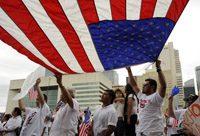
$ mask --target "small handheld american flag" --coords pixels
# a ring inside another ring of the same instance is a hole
[[[79,132],[79,136],[88,136],[90,125],[90,113],[88,109],[87,111],[84,122],[82,124]]]
[[[36,85],[34,85],[29,91],[29,99],[32,100],[37,98],[38,93]]]

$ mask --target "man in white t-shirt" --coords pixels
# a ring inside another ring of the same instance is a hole
[[[162,117],[162,106],[163,104],[166,91],[166,83],[165,78],[160,66],[161,62],[160,60],[156,60],[156,66],[159,80],[160,84],[160,87],[158,91],[156,91],[157,87],[157,83],[155,80],[151,79],[147,79],[145,80],[145,84],[143,85],[143,89],[141,92],[134,78],[133,77],[130,67],[125,68],[127,69],[130,81],[130,83],[137,96],[139,100],[139,118],[138,116],[139,121],[138,128],[138,132],[139,136],[160,136],[164,135],[163,132],[164,131]]]
[[[57,82],[61,90],[61,93],[60,100],[64,103],[57,112],[54,118],[52,126],[50,132],[50,136],[74,136],[78,133],[77,131],[78,123],[79,107],[78,102],[74,99],[75,91],[76,90],[70,89],[66,89],[64,85],[62,83],[62,75],[60,74],[56,74],[55,76],[57,80]]]
[[[184,115],[187,109],[175,110],[174,112],[173,107],[173,96],[171,96],[170,98],[169,96],[168,110],[168,114],[169,116],[178,120],[178,128],[177,132],[180,133],[173,136],[180,136],[178,135],[182,136],[187,135],[192,135],[187,129],[182,126],[182,124],[184,120]],[[186,104],[187,108],[197,100],[199,96],[191,94],[188,97],[184,98],[184,101],[186,101]]]
[[[44,127],[44,121],[45,117],[49,112],[49,106],[46,104],[47,100],[47,96],[44,94],[42,92],[39,86],[41,80],[42,79],[38,78],[35,85],[36,85],[38,93],[38,97],[36,99],[36,104],[37,108],[35,108],[25,107],[23,102],[22,99],[19,99],[19,108],[26,113],[26,118],[23,124],[22,129],[20,135],[21,136],[40,136]]]
[[[15,107],[12,112],[12,116],[7,122],[5,126],[3,127],[3,131],[6,132],[6,136],[16,136],[15,128],[16,129],[18,129],[16,128],[21,127],[21,121],[22,123],[21,114],[21,110],[17,107]]]
[[[90,129],[90,135],[93,136],[110,136],[114,131],[117,124],[117,113],[115,109],[112,104],[114,99],[115,99],[115,94],[113,90],[105,90],[103,94],[102,93],[101,101],[103,104],[99,106],[98,106],[93,115],[92,122]]]

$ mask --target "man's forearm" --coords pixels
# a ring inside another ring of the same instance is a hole
[[[37,89],[38,93],[38,97],[40,101],[42,106],[44,105],[45,101],[44,100],[44,96],[40,87],[39,84],[36,84]]]
[[[18,103],[20,110],[24,111],[25,113],[25,107],[22,99],[20,99],[19,98]]]
[[[137,95],[138,94],[140,90],[137,85],[137,83],[133,77],[132,71],[131,70],[129,66],[127,69],[127,70],[130,82],[129,82],[131,86],[133,89],[133,90],[136,94]]]
[[[168,116],[175,118],[174,112],[173,109],[172,103],[173,102],[169,101],[168,108]]]
[[[61,92],[64,97],[66,101],[73,110],[73,102],[72,98],[70,94],[65,87],[61,84],[59,84],[59,86],[61,90]]]
[[[162,71],[159,71],[158,73],[159,83],[160,81],[160,86],[159,93],[162,98],[164,98],[166,93],[166,85],[167,87],[165,77]]]
[[[108,126],[108,128],[103,132],[102,136],[109,136],[114,132],[115,128],[115,126],[110,126],[112,125]]]

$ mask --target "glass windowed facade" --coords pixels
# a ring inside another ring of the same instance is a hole
[[[50,109],[52,110],[56,107],[58,94],[58,86],[53,86],[49,87],[41,87],[42,92],[47,95],[47,103]],[[27,94],[23,99],[25,106],[26,107],[30,107],[35,108],[36,106],[35,101],[37,100],[34,100],[30,101],[29,98],[29,94]]]

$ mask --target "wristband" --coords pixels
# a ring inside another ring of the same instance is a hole
[[[157,67],[157,72],[158,72],[162,71],[161,67]]]

